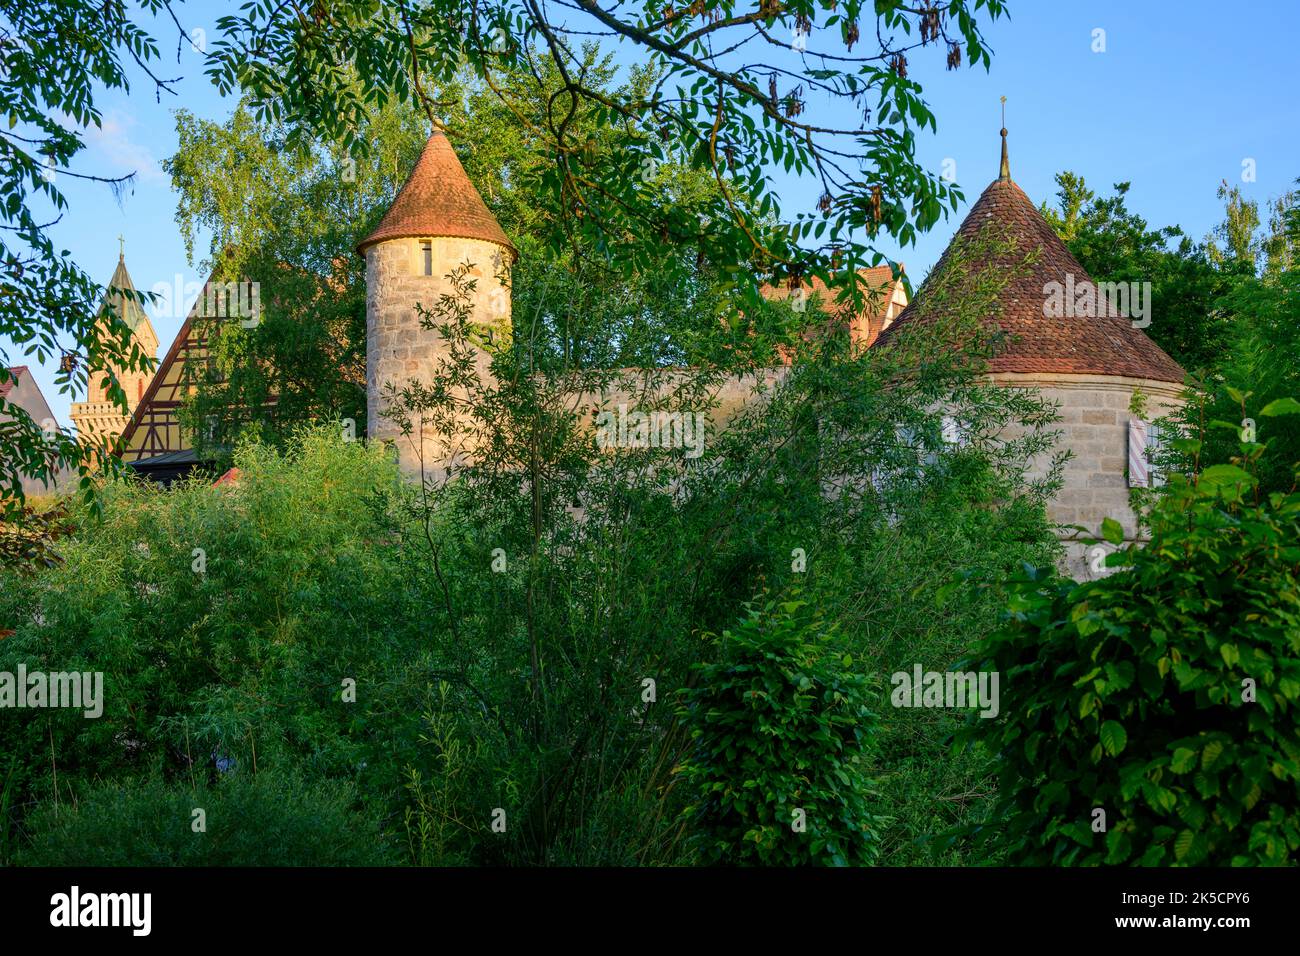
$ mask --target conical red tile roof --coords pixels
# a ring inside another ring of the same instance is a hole
[[[999,226],[999,239],[1014,239],[1015,251],[970,265],[973,270],[992,264],[1009,270],[1021,266],[1021,272],[999,294],[1000,313],[988,319],[1009,334],[1010,341],[989,363],[993,373],[1067,373],[1133,377],[1182,384],[1185,371],[1126,317],[1044,316],[1045,288],[1051,281],[1065,285],[1072,274],[1074,288],[1092,280],[1024,192],[1007,175],[989,184],[960,227],[957,234],[973,242],[989,222]],[[926,314],[925,287],[876,341],[876,347],[887,347],[903,330],[935,319]],[[1026,267],[1024,257],[1037,248],[1038,260]],[[952,248],[951,244],[934,271],[941,269]]]
[[[356,248],[362,255],[366,247],[377,242],[399,238],[434,237],[453,237],[485,240],[505,247],[517,258],[517,251],[469,179],[445,134],[436,130],[428,140],[413,170],[380,223]]]

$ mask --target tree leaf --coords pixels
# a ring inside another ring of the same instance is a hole
[[[1112,518],[1107,517],[1102,520],[1101,533],[1103,539],[1112,544],[1121,544],[1124,539],[1124,534],[1122,526],[1119,522]]]
[[[1276,417],[1286,415],[1300,414],[1300,402],[1290,397],[1284,397],[1273,401],[1264,406],[1259,413],[1262,417]]]
[[[1187,748],[1177,748],[1170,763],[1170,769],[1177,773],[1185,773],[1195,768],[1197,763],[1197,755],[1195,751]]]
[[[1123,751],[1127,744],[1127,734],[1120,722],[1109,720],[1103,723],[1100,729],[1100,736],[1102,744],[1107,753],[1113,756],[1117,755]]]

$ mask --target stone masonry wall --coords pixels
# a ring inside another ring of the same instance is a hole
[[[1074,456],[1064,467],[1062,487],[1049,507],[1049,518],[1060,524],[1077,524],[1099,534],[1103,518],[1110,517],[1120,522],[1127,540],[1138,539],[1137,518],[1131,507],[1127,474],[1128,454],[1128,422],[1134,415],[1129,410],[1135,390],[1140,389],[1147,399],[1145,418],[1149,422],[1168,413],[1181,402],[1179,386],[1164,382],[1094,375],[1000,374],[992,377],[999,384],[1015,387],[1037,387],[1042,397],[1059,405],[1060,422],[1055,426],[1062,434],[1057,450],[1068,449]],[[1067,541],[1067,560],[1063,570],[1079,580],[1095,577],[1087,547]],[[1036,462],[1038,475],[1045,473],[1047,461]]]
[[[431,309],[448,286],[446,275],[459,265],[470,261],[477,284],[472,301],[476,320],[509,335],[510,299],[508,284],[498,280],[498,262],[509,253],[493,243],[472,239],[432,238],[433,275],[423,275],[420,239],[398,239],[378,243],[367,248],[367,371],[369,438],[393,442],[405,473],[438,478],[450,462],[470,456],[472,449],[456,441],[450,447],[419,421],[414,435],[406,437],[387,415],[386,384],[401,385],[409,381],[430,382],[444,348],[439,332],[421,328],[417,302]],[[998,373],[992,380],[1007,387],[1031,387],[1059,407],[1061,439],[1057,449],[1069,449],[1074,456],[1064,467],[1062,487],[1049,507],[1049,517],[1058,524],[1080,525],[1096,533],[1107,516],[1118,520],[1129,540],[1138,538],[1137,518],[1130,506],[1127,472],[1129,411],[1135,390],[1141,389],[1147,400],[1146,421],[1168,414],[1182,399],[1177,384],[1113,376]],[[713,434],[751,400],[755,388],[777,384],[785,370],[773,369],[770,373],[728,383],[716,397],[718,405],[708,413]],[[627,370],[628,384],[605,395],[585,396],[584,404],[612,409],[624,402],[637,407],[636,370]],[[1069,541],[1063,570],[1080,580],[1095,576],[1088,547]],[[482,354],[478,374],[488,375],[487,355]],[[1047,459],[1035,463],[1038,475],[1046,472]]]
[[[367,399],[368,437],[394,443],[402,469],[409,474],[435,476],[467,449],[446,446],[424,422],[415,422],[412,436],[402,436],[398,426],[389,418],[386,385],[402,386],[413,380],[428,385],[446,348],[439,331],[422,328],[417,303],[432,311],[443,293],[452,291],[447,276],[459,266],[472,262],[471,275],[476,281],[472,304],[476,321],[508,333],[510,325],[510,295],[507,282],[499,281],[499,262],[509,263],[510,253],[494,243],[473,239],[432,237],[432,275],[424,275],[420,238],[402,238],[377,243],[366,248],[367,274]],[[480,358],[480,375],[487,375],[488,359],[485,353]]]

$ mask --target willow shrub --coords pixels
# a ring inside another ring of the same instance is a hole
[[[986,642],[981,653],[1002,676],[1002,719],[974,722],[972,734],[998,753],[1001,837],[1013,861],[1026,864],[1253,865],[1295,863],[1300,845],[1300,493],[1261,495],[1254,472],[1264,446],[1243,444],[1236,462],[1206,467],[1193,481],[1176,474],[1151,511],[1151,543],[1109,558],[1124,561],[1117,573],[1079,586],[1045,569],[1031,570],[1014,588],[1005,625]],[[1104,530],[1119,544],[1119,527],[1109,521]]]

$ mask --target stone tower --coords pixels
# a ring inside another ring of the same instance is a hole
[[[366,261],[367,307],[367,399],[368,437],[395,444],[403,471],[412,476],[444,474],[447,465],[468,450],[458,441],[447,442],[429,423],[412,417],[413,434],[404,436],[390,414],[388,386],[400,387],[413,381],[429,384],[447,347],[439,331],[422,328],[417,304],[431,311],[444,293],[451,293],[449,273],[468,263],[475,287],[472,299],[473,321],[508,334],[510,323],[509,273],[518,253],[470,181],[445,134],[436,130],[427,142],[411,174],[380,223],[356,248]],[[479,374],[487,373],[487,356],[480,353]]]
[[[114,369],[128,402],[127,414],[109,399],[102,370],[91,369],[89,375],[87,400],[71,405],[70,415],[81,439],[114,441],[122,433],[150,383],[153,371]],[[147,316],[134,296],[135,288],[124,262],[124,253],[120,253],[119,261],[110,281],[100,315],[104,315],[110,305],[131,328],[135,342],[149,358],[156,358],[159,340]]]
[[[1082,525],[1095,532],[1107,516],[1120,522],[1128,539],[1139,536],[1129,492],[1132,487],[1146,487],[1149,423],[1181,404],[1184,370],[1141,330],[1151,320],[1149,295],[1144,297],[1148,315],[1135,315],[1128,289],[1116,290],[1094,283],[1028,196],[1011,179],[1003,128],[1000,176],[977,199],[957,233],[972,242],[989,223],[1014,242],[1014,250],[963,267],[974,271],[989,266],[1012,270],[1023,265],[1026,254],[1036,254],[1029,268],[1021,268],[999,293],[998,314],[984,320],[1009,335],[1006,346],[989,362],[989,379],[1006,387],[1033,388],[1060,408],[1061,447],[1068,448],[1074,456],[1064,467],[1063,486],[1049,506],[1049,516],[1061,525]],[[925,286],[879,338],[876,347],[886,347],[907,329],[924,325],[931,317],[927,312]],[[1066,570],[1077,578],[1094,576],[1092,549],[1069,541]],[[1140,417],[1129,408],[1137,391],[1147,398],[1147,411]],[[1104,308],[1103,295],[1121,291],[1120,305],[1128,308]]]

